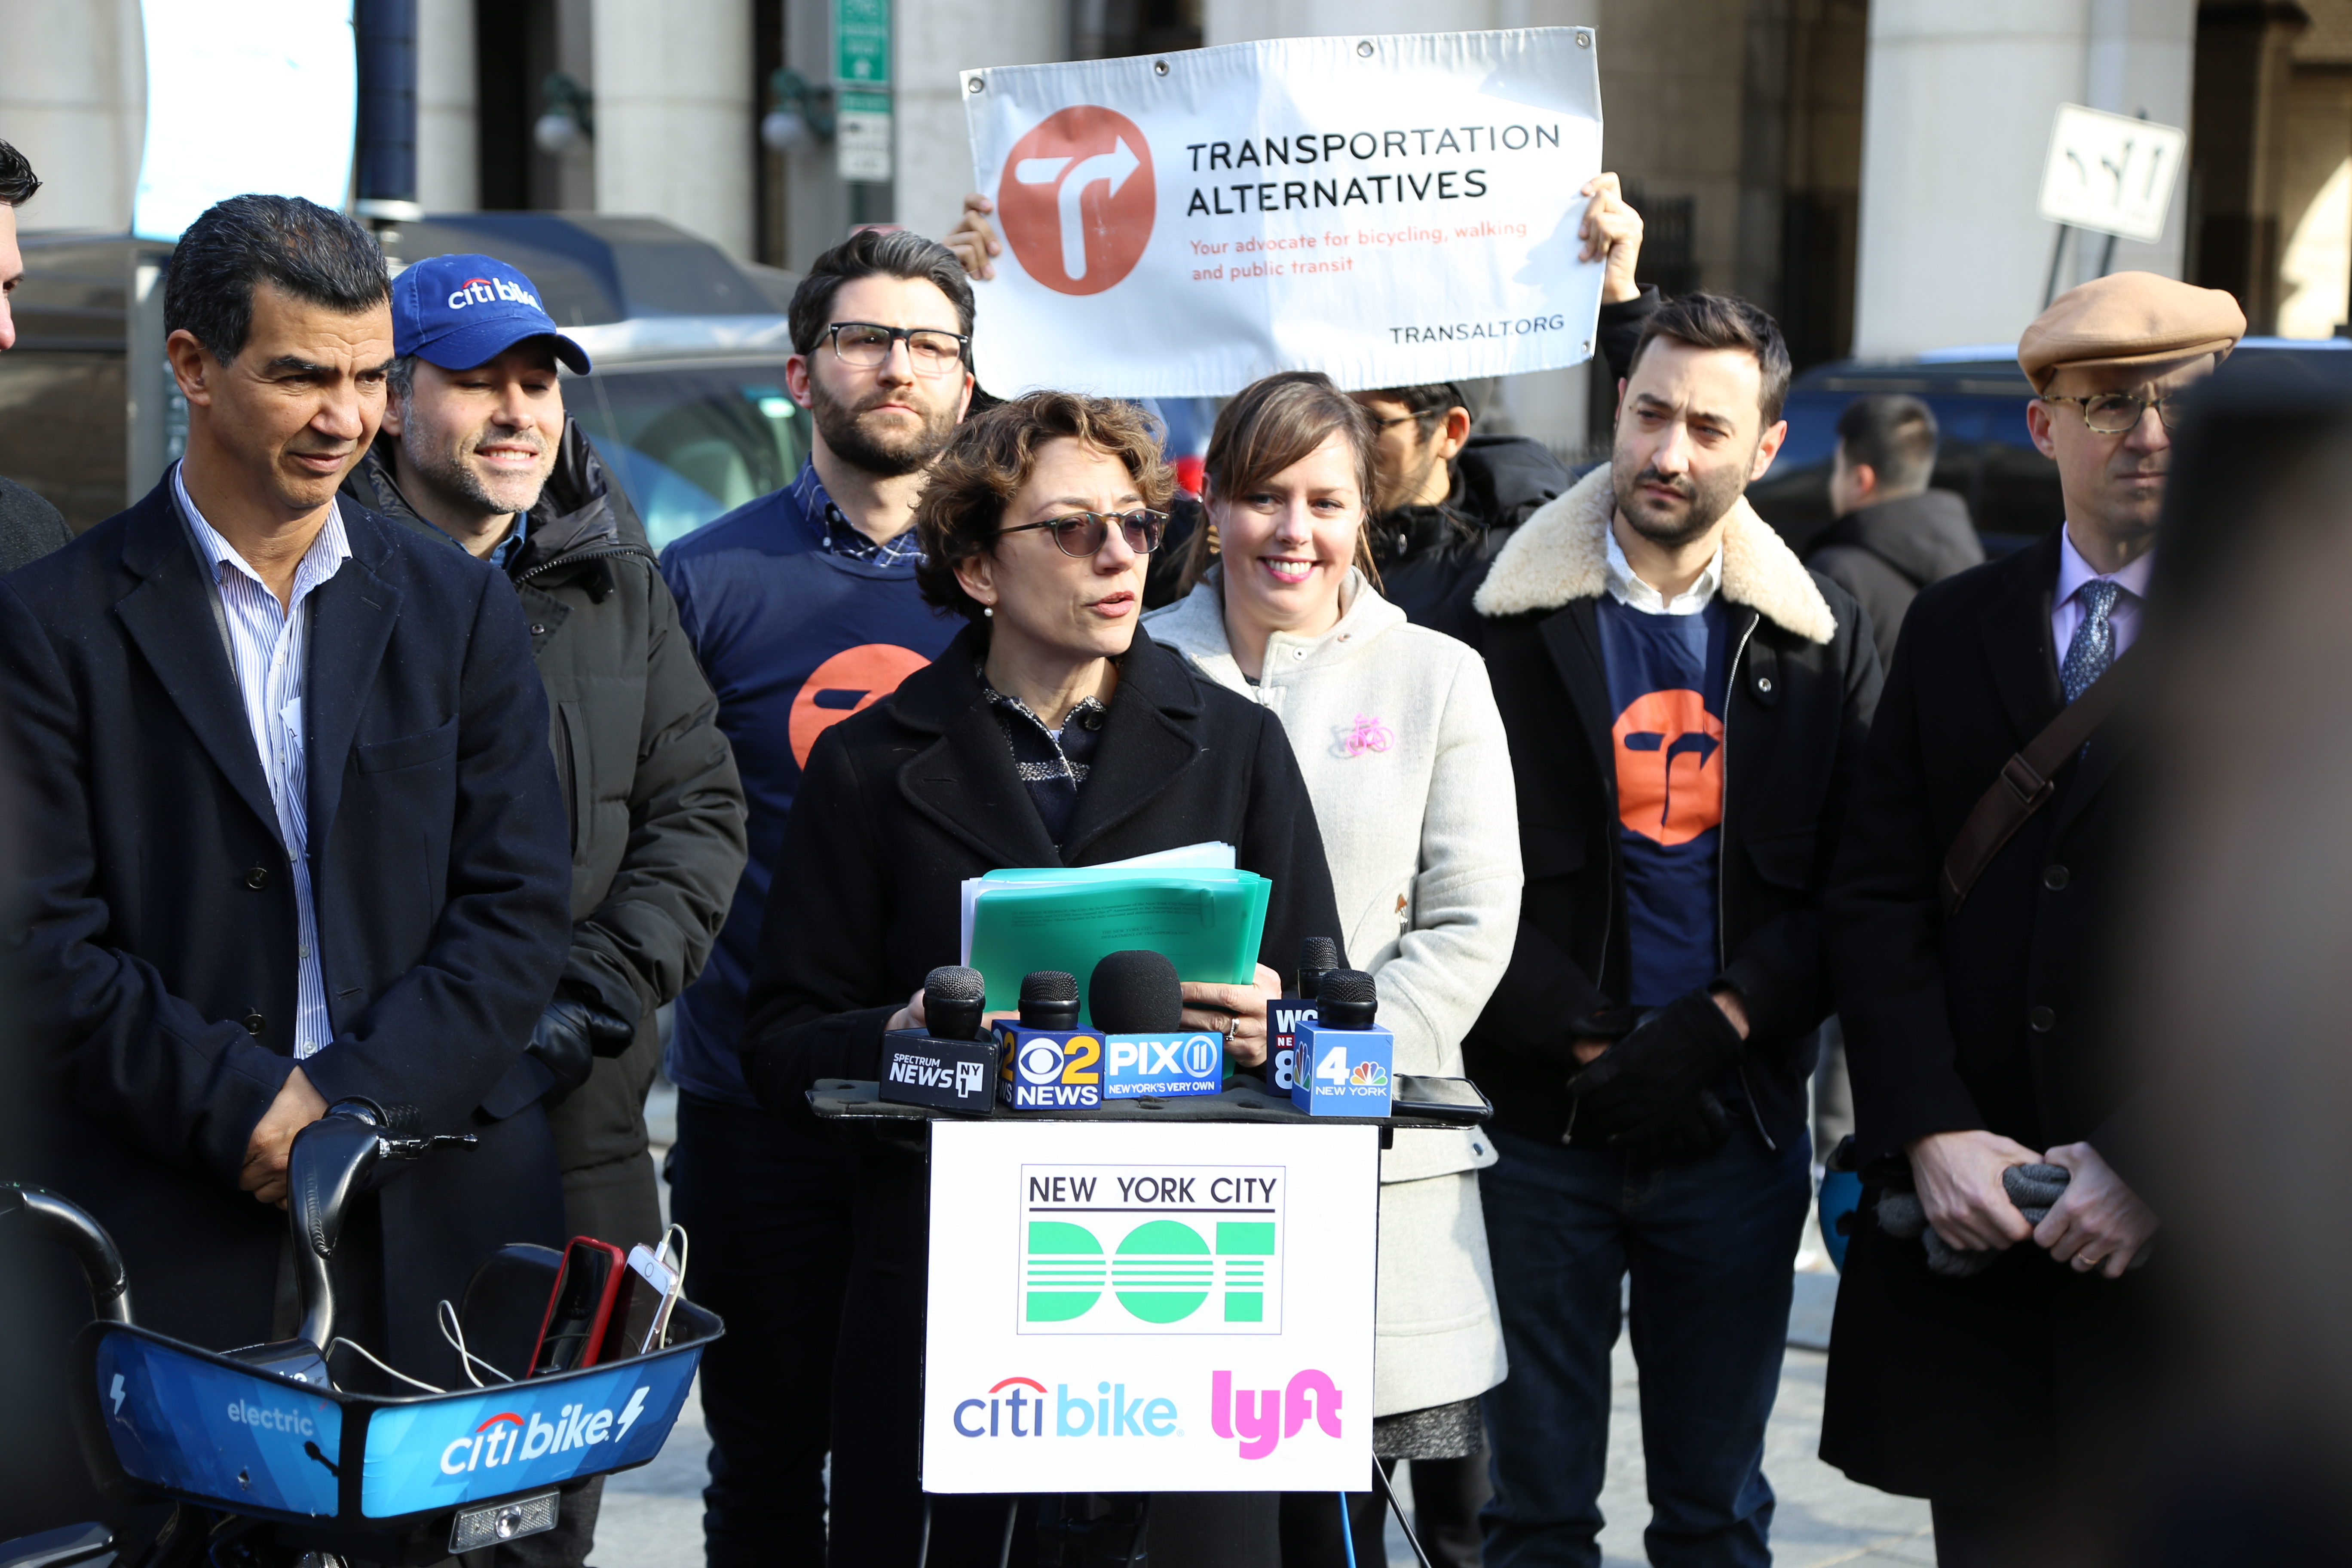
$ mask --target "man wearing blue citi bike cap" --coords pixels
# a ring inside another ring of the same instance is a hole
[[[550,738],[570,820],[572,944],[562,977],[534,1030],[530,1048],[557,1080],[545,1098],[562,1174],[568,1231],[623,1247],[656,1241],[662,1226],[643,1109],[660,1053],[654,1016],[695,977],[710,952],[746,857],[745,810],[732,753],[637,517],[563,405],[557,364],[585,374],[591,362],[547,314],[527,276],[485,255],[448,255],[413,264],[393,281],[394,361],[381,435],[344,486],[364,506],[502,568],[523,607],[550,715]],[[583,1564],[592,1542],[602,1478],[566,1492],[556,1531],[499,1548],[499,1563]]]

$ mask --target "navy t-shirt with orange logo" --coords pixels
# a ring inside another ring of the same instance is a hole
[[[674,1082],[698,1095],[748,1106],[757,1103],[743,1086],[738,1052],[742,1014],[766,899],[803,766],[823,731],[887,695],[910,673],[932,661],[962,626],[962,618],[938,615],[919,595],[911,538],[877,547],[827,521],[830,501],[810,466],[793,484],[753,500],[677,542],[662,555],[663,574],[678,604],[682,626],[719,700],[718,723],[732,746],[747,798],[750,858],[704,974],[680,997],[664,1068]]]
[[[1606,681],[1613,714],[1612,734],[1631,960],[1630,1005],[1654,1008],[1706,985],[1718,973],[1717,891],[1725,777],[1722,707],[1728,674],[1727,616],[1719,595],[1697,614],[1672,615],[1638,610],[1603,594],[1596,605]]]

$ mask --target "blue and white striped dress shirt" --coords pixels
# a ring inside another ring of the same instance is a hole
[[[268,781],[293,882],[298,913],[298,984],[293,1055],[305,1059],[331,1042],[334,1035],[326,1004],[307,852],[307,813],[303,704],[310,620],[306,601],[310,593],[334,576],[351,552],[339,506],[331,506],[327,521],[296,570],[289,608],[282,609],[276,596],[227,541],[210,526],[190,499],[176,465],[173,471],[173,492],[216,584],[235,669],[252,735]]]

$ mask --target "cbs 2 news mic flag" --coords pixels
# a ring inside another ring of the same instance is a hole
[[[974,355],[985,381],[1002,394],[1048,386],[1119,396],[1224,396],[1276,370],[1319,369],[1349,390],[1526,373],[1578,364],[1591,355],[1602,264],[1579,262],[1581,185],[1602,167],[1596,34],[1588,27],[1275,40],[1130,58],[964,71],[965,101],[978,189],[992,198],[1005,249],[980,293]]]

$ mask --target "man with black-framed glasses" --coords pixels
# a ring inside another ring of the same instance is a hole
[[[832,1359],[850,1234],[845,1152],[762,1112],[744,1085],[738,1055],[743,1004],[769,888],[809,752],[824,729],[885,697],[944,648],[956,628],[919,597],[912,510],[929,467],[966,413],[975,388],[969,353],[974,300],[960,263],[943,247],[912,233],[863,231],[817,258],[791,304],[787,390],[814,417],[812,457],[793,480],[676,542],[662,561],[685,630],[719,700],[719,724],[732,743],[749,805],[750,858],[709,967],[679,1001],[664,1066],[679,1090],[677,1140],[671,1157],[672,1212],[695,1238],[687,1290],[727,1320],[730,1335],[707,1354],[700,1385],[712,1448],[704,1526],[709,1564],[822,1564]]]
[[[2124,1002],[2105,975],[2123,900],[2161,891],[2160,870],[2128,856],[2130,810],[2143,785],[2128,748],[2134,713],[2156,701],[2147,654],[2137,655],[2181,395],[2210,374],[2246,331],[2243,314],[2229,294],[2137,271],[2104,278],[2067,292],[2025,331],[2017,355],[2035,395],[2024,411],[2035,445],[2058,465],[2065,520],[2036,544],[1926,587],[1907,610],[1844,826],[1823,917],[1849,1058],[1864,1197],[1838,1291],[1821,1454],[1858,1481],[1932,1501],[1937,1562],[1951,1568],[2078,1561],[2081,1517],[2113,1438],[2137,1420],[2165,1351],[2165,1260],[2143,1268],[2160,1216],[2150,1207],[2144,1088],[2117,1037]],[[2060,1166],[2064,1185],[2055,1202],[2010,1195],[2018,1166]],[[1877,1223],[1887,1192],[1914,1192],[1929,1232]],[[2026,1434],[2052,1486],[2028,1480],[2014,1457]]]

